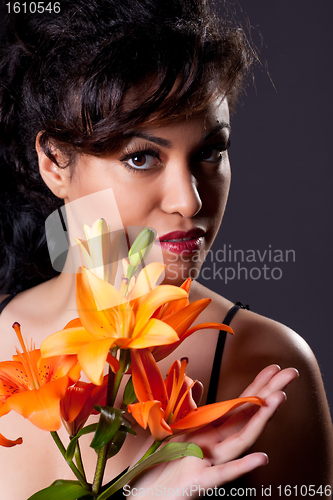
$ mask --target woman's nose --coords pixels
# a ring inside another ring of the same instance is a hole
[[[188,218],[194,217],[200,210],[202,206],[202,202],[197,187],[197,180],[191,172],[189,167],[184,163],[181,165],[173,165],[173,168],[170,168],[164,179],[163,186],[163,191],[162,208],[165,213],[178,213],[182,216]]]

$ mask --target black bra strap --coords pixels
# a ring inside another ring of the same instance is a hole
[[[3,310],[7,305],[15,296],[17,294],[13,293],[15,294],[12,294],[5,298],[0,304],[0,314],[1,314]]]
[[[218,386],[220,370],[222,359],[223,352],[226,338],[227,332],[221,330],[219,333],[213,364],[211,375],[206,404],[210,404],[215,403]],[[240,309],[249,309],[249,305],[244,305],[240,302],[236,302],[234,306],[230,308],[224,319],[223,323],[229,326],[231,321],[238,311]]]

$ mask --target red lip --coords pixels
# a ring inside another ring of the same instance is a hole
[[[173,253],[182,254],[182,253],[189,254],[193,253],[200,250],[203,244],[204,237],[205,231],[199,228],[195,228],[187,232],[181,231],[173,231],[164,235],[159,238],[159,243],[163,249]],[[183,240],[181,241],[173,241],[175,240]]]
[[[159,238],[160,242],[173,239],[196,238],[204,235],[205,231],[199,228],[195,228],[187,232],[181,231],[175,231],[168,233],[164,235]]]

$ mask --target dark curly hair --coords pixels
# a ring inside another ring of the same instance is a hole
[[[0,293],[17,292],[55,276],[47,254],[43,223],[49,214],[63,203],[51,194],[40,177],[35,146],[36,136],[40,132],[39,141],[46,155],[56,162],[52,154],[52,145],[56,145],[65,155],[67,167],[81,153],[98,156],[106,156],[120,147],[124,132],[129,128],[148,120],[166,121],[205,110],[208,104],[217,94],[226,95],[232,108],[240,89],[244,76],[256,56],[241,29],[225,21],[218,20],[205,0],[99,0],[62,0],[60,4],[60,13],[21,13],[10,16],[0,55],[0,139],[3,146],[3,157],[0,164],[3,180],[0,196],[0,235],[4,243],[1,250]],[[140,88],[133,98],[127,99],[132,88]]]

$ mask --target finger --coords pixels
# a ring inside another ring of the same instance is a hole
[[[277,365],[270,365],[265,368],[258,374],[254,380],[245,390],[239,397],[245,397],[252,396],[257,393],[264,388],[275,375],[281,371],[281,368]]]
[[[260,372],[253,382],[249,385],[241,395],[241,397],[246,397],[256,395],[265,398],[271,393],[279,390],[283,390],[291,381],[298,377],[299,373],[295,368],[290,368],[282,370],[276,365],[271,365],[266,368]]]
[[[287,385],[288,385],[299,376],[298,371],[294,368],[290,368],[282,370],[278,373],[269,381],[267,385],[262,388],[257,395],[265,399],[272,393],[276,391],[281,391],[285,389]]]
[[[258,374],[253,381],[242,393],[239,397],[260,396],[260,391],[262,391],[267,385],[282,369],[278,365],[274,364],[268,366],[262,370]],[[231,420],[234,426],[234,421],[233,416],[236,415],[236,420],[240,422],[246,419],[251,417],[258,409],[252,405],[248,404],[241,407],[241,409],[238,408],[230,412],[225,416],[219,419],[216,423],[218,425]],[[241,412],[241,418],[238,417],[240,410]],[[245,409],[247,409],[247,413],[244,413]],[[267,397],[267,391],[264,396]]]
[[[252,396],[256,395],[264,399],[265,399],[271,394],[277,391],[282,391],[295,379],[300,375],[295,368],[290,368],[279,371],[279,367],[276,365],[272,365],[262,371],[257,377],[258,381],[257,388],[266,381],[266,385],[263,386],[259,392],[251,392],[251,388],[255,387],[255,384],[251,384],[245,391],[243,394],[247,396]],[[230,413],[229,420],[224,420],[224,422],[229,422],[233,427],[237,424],[239,429],[258,411],[258,407],[251,405],[244,405],[241,409],[237,409]]]
[[[192,388],[192,396],[197,406],[199,406],[203,395],[204,389],[203,385],[200,381],[196,381],[196,382]]]
[[[218,487],[235,480],[259,467],[266,465],[268,462],[267,454],[258,452],[257,453],[253,453],[239,459],[223,464],[206,468],[203,473],[200,479],[200,487],[204,489]]]
[[[244,453],[254,444],[265,428],[267,424],[277,410],[285,400],[286,396],[281,390],[270,395],[266,400],[267,406],[260,408],[239,431],[234,433],[215,446],[214,451],[214,463],[224,463],[235,459]],[[222,424],[221,429],[221,439],[223,439],[224,430]]]

